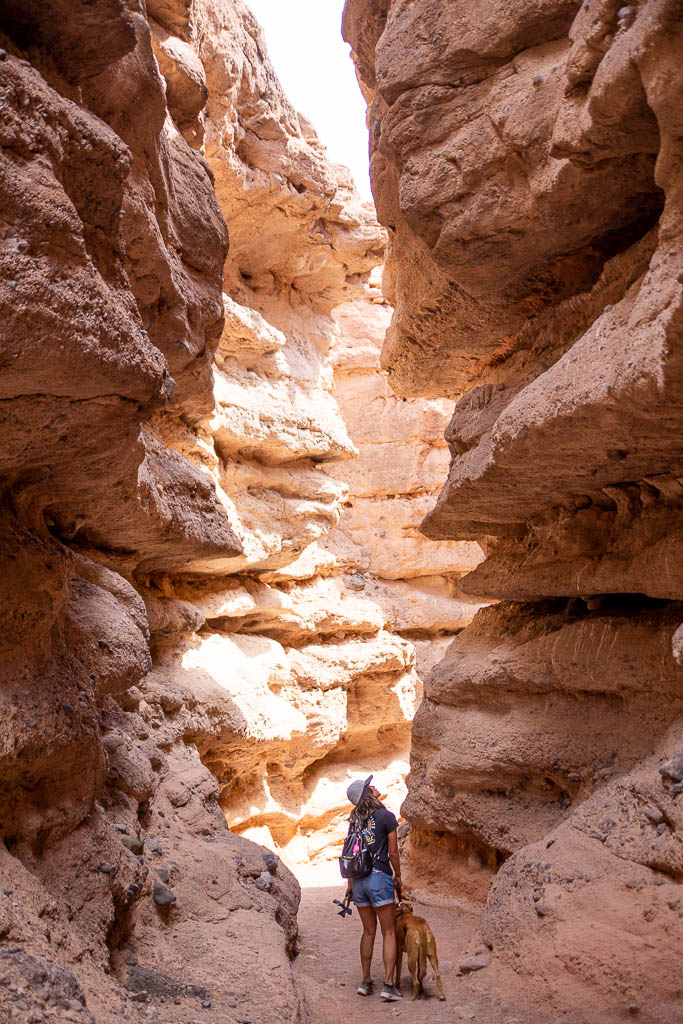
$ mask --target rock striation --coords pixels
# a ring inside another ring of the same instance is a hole
[[[343,24],[368,102],[372,179],[378,214],[390,237],[384,289],[396,308],[381,359],[392,388],[401,396],[449,396],[457,401],[446,435],[452,458],[445,485],[421,526],[431,539],[481,540],[487,559],[459,583],[462,592],[499,603],[479,612],[430,675],[415,720],[407,802],[413,867],[426,872],[437,853],[442,876],[487,900],[480,931],[494,958],[486,976],[561,1010],[601,1020],[673,1021],[682,997],[674,961],[683,933],[679,900],[681,828],[677,758],[683,743],[683,687],[676,631],[681,618],[681,185],[679,103],[683,41],[679,6],[672,2],[519,3],[507,5],[347,1]]]
[[[293,319],[288,300],[280,300],[286,334],[273,326],[279,306],[271,299],[268,321],[254,310],[265,300],[254,292],[239,310],[242,336],[245,316],[263,333],[279,334],[283,350],[293,362],[300,321],[309,325],[314,314],[330,345],[316,365],[321,378],[301,394],[291,388],[274,400],[269,390],[273,376],[266,370],[253,389],[231,382],[228,402],[224,388],[227,362],[221,362],[222,340],[217,359],[215,412],[200,428],[203,448],[197,457],[242,518],[234,527],[244,542],[245,554],[204,573],[157,575],[144,593],[154,637],[154,667],[144,681],[144,691],[158,707],[172,691],[179,710],[174,728],[191,739],[219,784],[219,800],[232,830],[280,852],[290,866],[333,856],[346,830],[346,787],[354,774],[371,772],[397,809],[405,794],[410,722],[421,693],[421,677],[480,605],[459,591],[458,580],[483,557],[476,542],[431,544],[416,531],[412,515],[438,488],[437,479],[428,475],[429,460],[448,457],[442,433],[448,416],[442,402],[404,401],[389,395],[379,354],[390,312],[376,287],[366,286],[363,296],[325,312],[305,306]],[[407,404],[412,416],[414,436],[395,461]],[[240,480],[258,479],[265,466],[272,496],[260,488],[240,493]],[[228,299],[225,335],[231,332],[237,304]],[[232,373],[244,354],[236,345]],[[274,453],[280,443],[286,454],[278,462]],[[230,429],[235,449],[223,443]],[[360,412],[379,405],[371,417]],[[241,416],[248,402],[251,419]]]
[[[228,233],[209,164],[183,137],[190,134],[187,67],[202,86],[203,63],[182,40],[174,51],[179,71],[168,90],[154,54],[154,25],[138,10],[110,0],[72,8],[57,1],[46,4],[8,4],[3,7],[0,122],[2,193],[2,684],[3,732],[0,775],[2,988],[0,1016],[9,1020],[121,1020],[142,1017],[149,998],[179,1003],[185,1016],[203,1004],[250,1007],[250,963],[262,946],[283,976],[277,987],[266,970],[255,970],[274,1020],[295,1019],[300,1010],[287,961],[296,941],[297,882],[279,861],[268,892],[254,884],[267,868],[262,851],[226,830],[215,781],[181,731],[166,744],[163,718],[143,695],[144,678],[153,665],[143,579],[240,558],[245,546],[214,482],[168,438],[192,435],[214,408],[212,360],[223,331],[223,285]],[[220,930],[229,948],[241,941],[243,976],[216,971],[198,955]],[[179,4],[188,27],[194,12]]]
[[[19,1020],[136,1021],[155,1013],[187,1022],[209,1008],[222,1020],[299,1021],[307,1015],[288,965],[296,951],[298,884],[283,861],[249,835],[296,863],[325,855],[344,829],[345,787],[354,771],[375,771],[383,789],[399,801],[408,764],[409,728],[424,674],[482,603],[461,591],[459,581],[482,560],[477,541],[428,541],[416,530],[446,471],[446,403],[395,398],[378,358],[391,311],[368,275],[384,259],[385,237],[370,206],[360,204],[346,169],[330,164],[311,126],[288,103],[267,58],[260,29],[241,0],[101,0],[81,4],[9,1],[0,16],[0,317],[1,704],[4,726],[0,749],[0,1016]]]

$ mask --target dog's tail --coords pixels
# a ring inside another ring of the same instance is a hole
[[[427,969],[427,951],[425,939],[419,932],[416,938],[418,957],[418,978],[421,984],[425,977]]]

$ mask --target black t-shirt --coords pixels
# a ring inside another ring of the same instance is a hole
[[[398,828],[398,822],[393,813],[384,808],[378,808],[372,812],[371,818],[362,831],[366,842],[373,857],[373,866],[391,876],[392,872],[388,854],[388,835]]]

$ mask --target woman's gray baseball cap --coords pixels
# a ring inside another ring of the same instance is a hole
[[[372,774],[364,780],[358,779],[351,782],[347,789],[347,796],[350,802],[357,805],[373,778]]]

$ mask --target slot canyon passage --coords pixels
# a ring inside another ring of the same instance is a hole
[[[329,161],[312,125],[289,104],[267,56],[262,32],[243,0],[4,0],[0,17],[1,469],[0,1022],[306,1024],[394,1017],[487,1024],[672,1024],[683,1021],[683,681],[681,520],[683,16],[680,0],[347,0],[342,27],[368,107],[370,166],[376,209],[360,200],[347,170]],[[392,810],[402,809],[403,876],[437,936],[447,996],[396,1005],[357,999],[359,922],[334,916],[336,858],[346,826],[348,781],[371,772]]]

